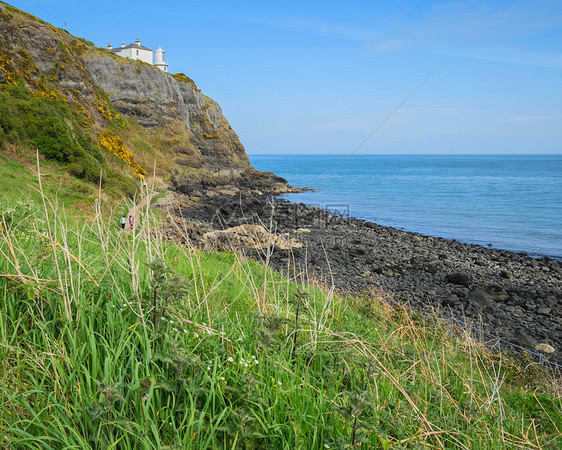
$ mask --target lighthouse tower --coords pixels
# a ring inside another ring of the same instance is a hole
[[[161,71],[167,72],[168,67],[168,63],[165,59],[165,52],[161,49],[160,45],[157,50],[154,53],[154,66],[158,67]]]

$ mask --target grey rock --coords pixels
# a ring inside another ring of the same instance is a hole
[[[455,295],[451,295],[453,296],[447,297],[442,301],[442,305],[446,307],[453,307],[459,303],[460,302],[459,298]]]
[[[537,344],[536,340],[525,330],[523,329],[519,329],[514,332],[513,336],[517,344],[521,345],[525,348],[535,348]]]
[[[189,114],[205,104],[203,96],[192,86],[185,83],[178,83],[171,74],[165,73],[154,67],[135,64],[124,64],[119,60],[103,56],[93,55],[84,59],[86,69],[96,84],[109,93],[113,104],[121,102],[120,109],[124,109],[128,105],[132,110],[136,110],[145,105],[149,108],[155,108],[159,106],[157,114],[141,118],[141,124],[150,117],[157,121],[164,122],[169,122],[178,115],[182,116],[188,128],[190,127]],[[157,122],[149,125],[155,126],[160,124]],[[216,112],[214,118],[216,122]]]
[[[470,290],[467,295],[467,300],[473,305],[477,307],[483,308],[484,307],[493,306],[494,302],[493,297],[485,291],[479,287],[475,287]]]
[[[498,293],[492,295],[493,299],[498,302],[504,302],[508,300],[509,296],[507,293]]]

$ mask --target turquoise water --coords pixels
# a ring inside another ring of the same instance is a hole
[[[283,196],[289,200],[334,210],[384,225],[434,236],[482,245],[490,244],[496,248],[558,258],[562,258],[562,155],[354,155],[342,165],[345,155],[250,155],[252,165],[259,170],[273,172],[285,178],[293,185],[313,187],[316,191]]]

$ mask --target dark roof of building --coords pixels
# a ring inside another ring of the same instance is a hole
[[[123,47],[121,46],[115,47],[110,50],[110,51],[114,52],[118,52],[122,50],[132,48],[136,49],[140,49],[149,51],[153,51],[152,50],[144,46],[139,44],[134,43]]]

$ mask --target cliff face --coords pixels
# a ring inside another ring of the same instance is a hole
[[[225,118],[218,104],[203,94],[188,77],[182,74],[171,75],[145,63],[126,59],[94,46],[90,42],[75,37],[7,4],[0,2],[0,110],[7,120],[0,120],[0,146],[11,145],[43,149],[43,144],[48,141],[46,156],[77,167],[76,172],[91,170],[99,176],[100,168],[112,168],[123,175],[133,177],[140,165],[150,169],[155,160],[157,173],[163,176],[180,175],[194,169],[206,169],[213,173],[220,169],[240,169],[250,167],[249,159],[238,137]],[[63,133],[69,141],[57,146],[56,141]],[[51,114],[57,115],[55,127],[46,117]],[[68,153],[67,147],[74,147],[73,153]]]
[[[186,83],[178,83],[170,74],[162,72],[147,64],[132,63],[127,59],[119,60],[95,54],[84,57],[85,67],[95,83],[109,93],[112,103],[117,106],[125,113],[135,118],[138,122],[147,127],[165,126],[180,118],[184,120],[188,128],[190,128],[189,118],[190,112],[199,111],[205,104],[205,100],[202,94],[193,85]]]
[[[192,165],[206,168],[249,167],[249,159],[238,137],[225,118],[219,105],[211,99],[202,94],[193,82],[183,74],[172,75],[147,64],[132,61],[111,55],[95,54],[84,56],[84,66],[96,85],[109,93],[112,104],[123,116],[133,119],[146,128],[171,128],[176,133],[183,128],[187,140],[178,141],[173,149],[178,155],[179,163],[190,160]]]

